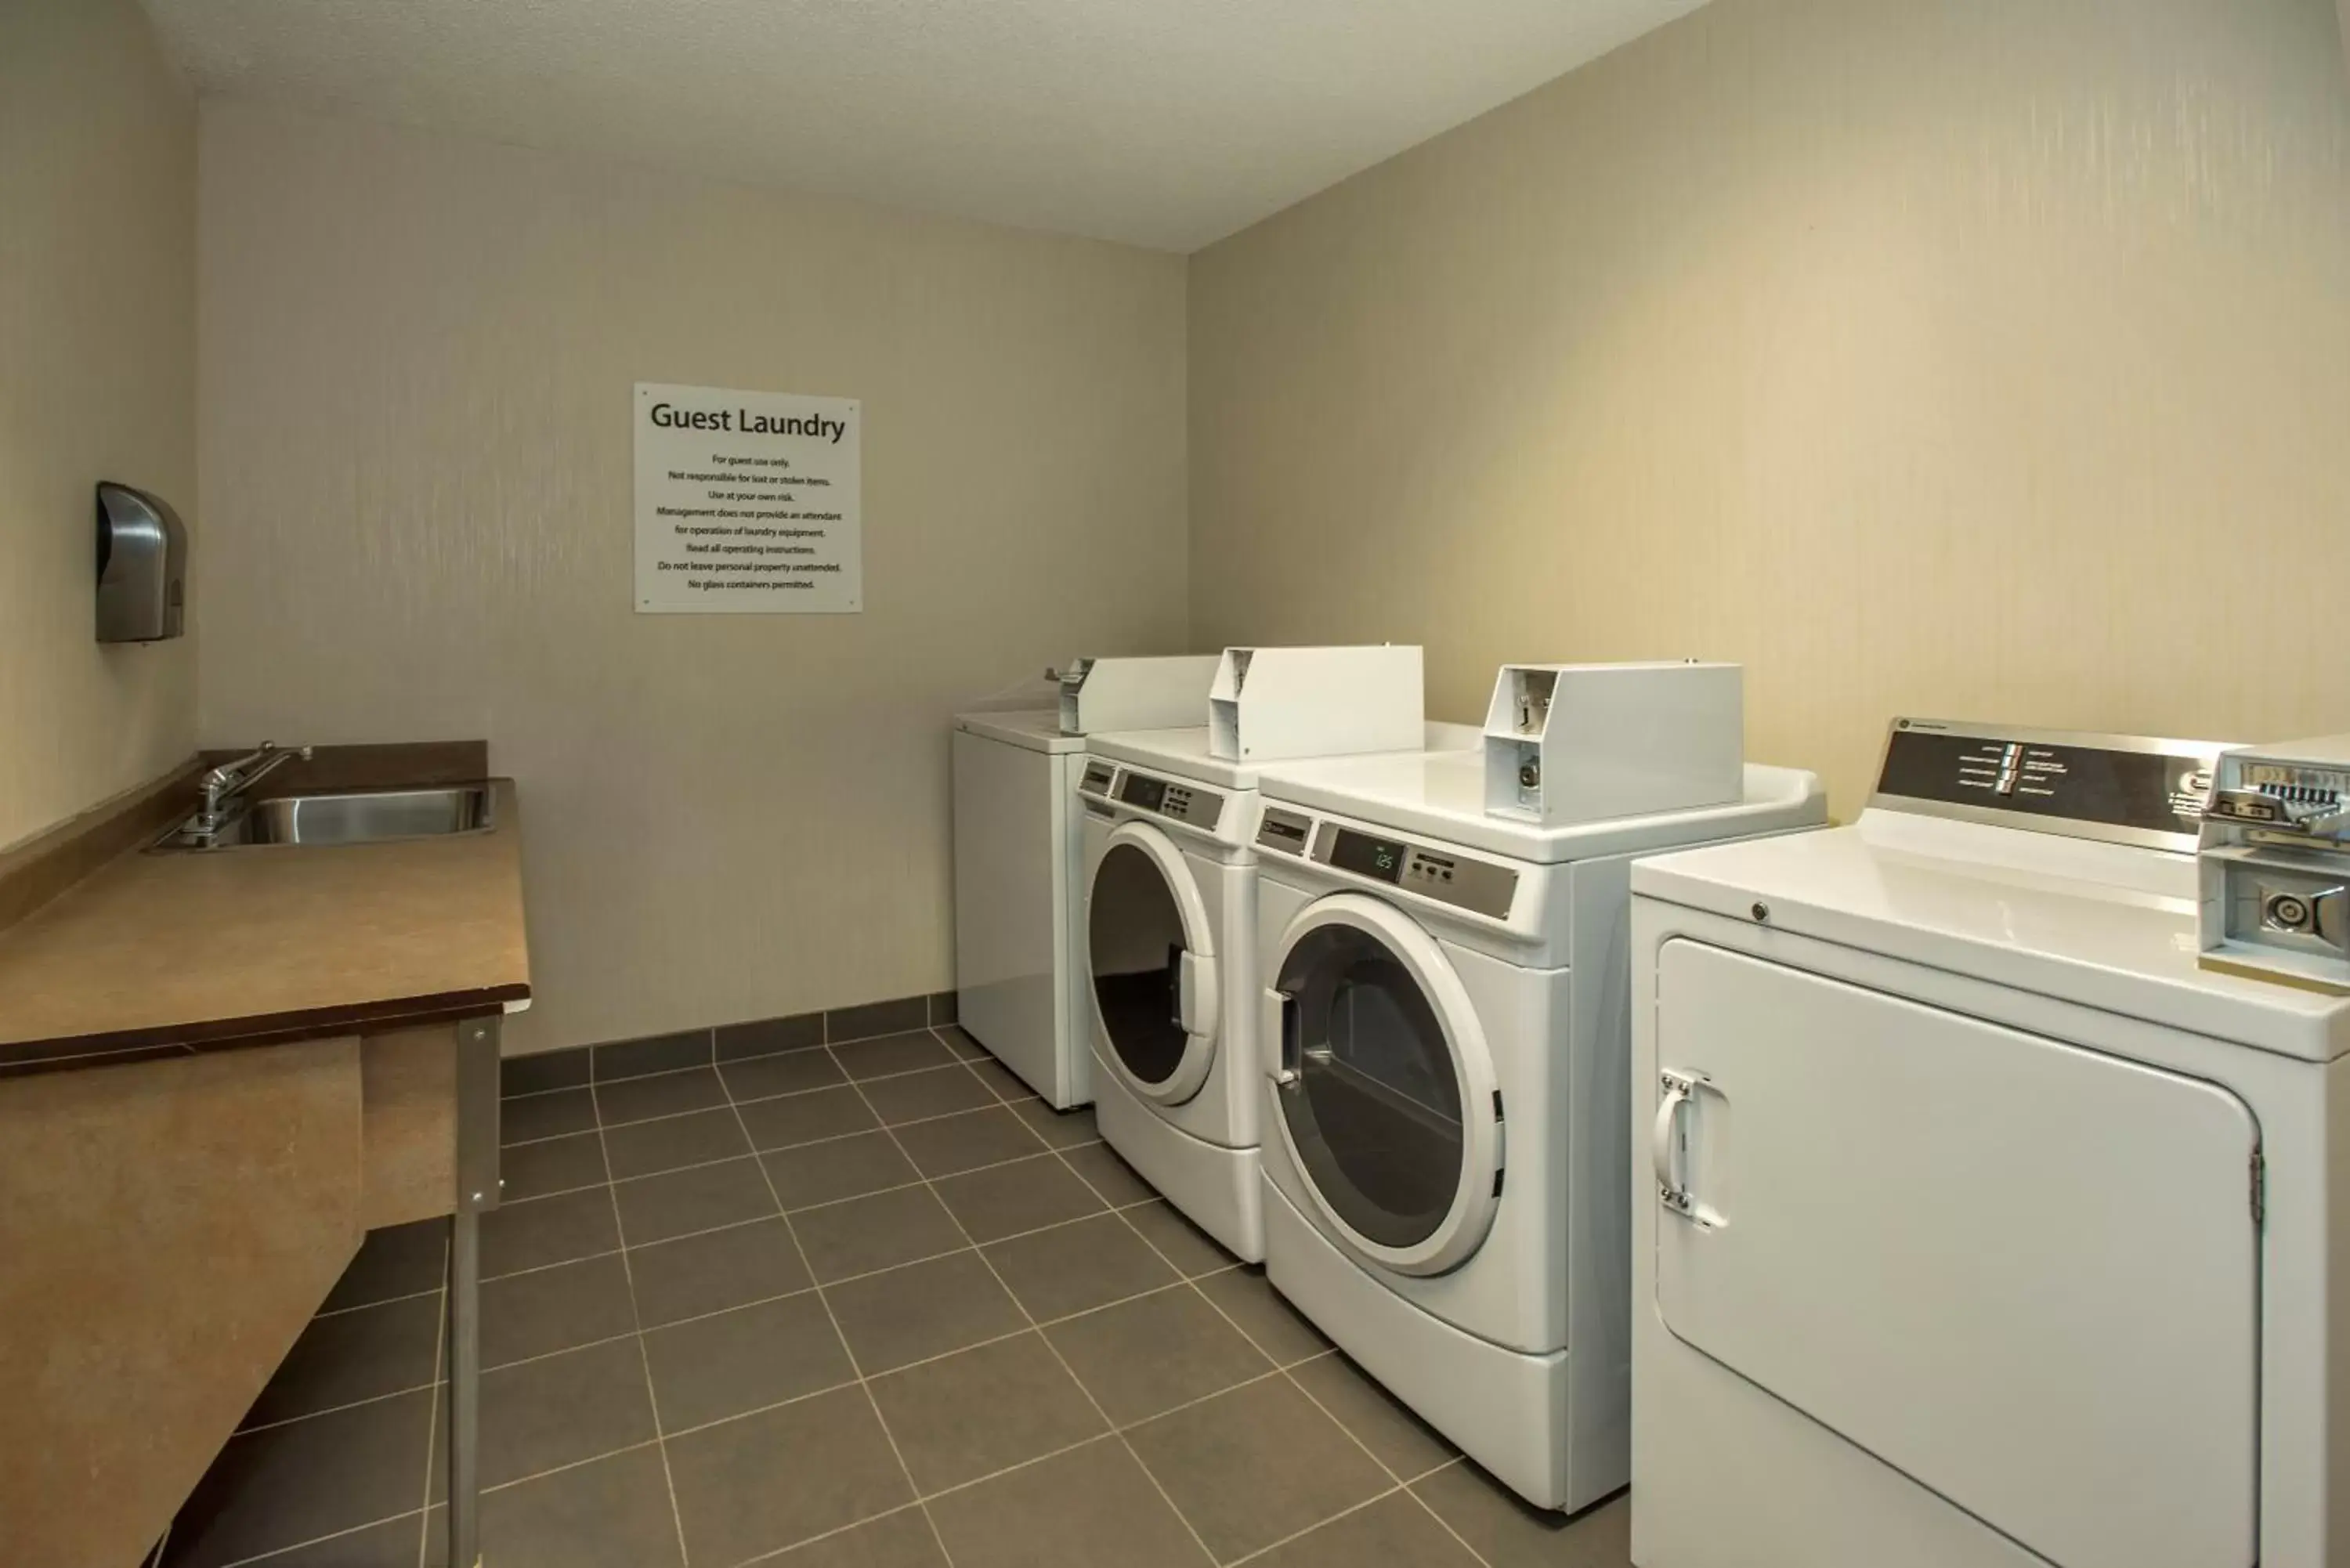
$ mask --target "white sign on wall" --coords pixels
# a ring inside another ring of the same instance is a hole
[[[634,386],[635,601],[639,612],[856,612],[861,608],[860,403],[855,400],[640,383]]]

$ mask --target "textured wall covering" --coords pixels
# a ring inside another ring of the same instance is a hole
[[[163,58],[134,0],[12,0],[0,6],[0,845],[8,844],[161,774],[193,750],[194,657],[190,639],[150,647],[101,647],[94,641],[93,484],[114,478],[163,493],[195,529],[195,111],[190,94]]]
[[[1700,655],[1748,661],[1750,755],[1824,769],[1841,814],[1857,807],[1888,715],[1899,711],[2241,739],[2350,728],[2350,688],[2337,648],[2350,575],[2350,103],[2332,0],[1723,0],[1194,257],[1190,295],[1194,639],[1424,639],[1434,713],[1475,718],[1502,660]]]
[[[202,128],[202,454],[207,537],[195,584],[204,642],[200,728],[207,742],[372,741],[487,734],[494,767],[520,780],[536,1005],[509,1032],[510,1048],[559,1045],[941,989],[951,982],[946,723],[955,706],[1079,651],[1173,651],[1185,632],[1183,273],[1181,258],[739,188],[207,99]],[[858,616],[637,616],[630,608],[630,383],[639,379],[862,398],[867,612]]]

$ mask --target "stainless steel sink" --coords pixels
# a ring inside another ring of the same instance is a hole
[[[213,833],[198,832],[193,819],[175,828],[153,847],[161,850],[202,851],[267,846],[317,846],[371,843],[486,831],[494,826],[494,794],[486,784],[444,787],[291,795],[254,802],[235,813]]]

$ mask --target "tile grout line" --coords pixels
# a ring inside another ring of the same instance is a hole
[[[397,1304],[428,1296],[435,1296],[442,1293],[441,1287],[383,1297],[380,1300],[358,1303],[342,1308],[323,1308],[313,1314],[312,1322],[368,1311],[379,1307]],[[446,1266],[445,1257],[446,1246],[444,1241],[444,1271]]]
[[[681,1564],[691,1563],[680,1509],[677,1500],[673,1474],[666,1449],[658,1397],[635,1291],[633,1269],[629,1262],[625,1223],[619,1206],[617,1184],[608,1180],[606,1189],[613,1218],[637,1347],[654,1428],[653,1441],[662,1469],[665,1487],[671,1511],[671,1522],[680,1551]],[[594,1098],[591,1091],[591,1106],[596,1114],[599,1147],[608,1179],[610,1159],[599,1101]]]
[[[931,1195],[963,1236],[996,1283],[1031,1328],[1037,1331],[1039,1338],[1064,1373],[1079,1390],[1102,1421],[1108,1427],[1130,1459],[1137,1466],[1193,1540],[1211,1567],[1219,1562],[1215,1553],[1208,1548],[1198,1530],[1178,1506],[1156,1476],[1143,1462],[1128,1437],[1110,1417],[1092,1391],[1076,1375],[1050,1336],[1044,1334],[1034,1314],[1003,1278],[993,1261],[973,1237],[959,1215],[947,1203],[927,1177],[922,1184],[931,1190]],[[1060,1155],[1060,1151],[1047,1145],[1047,1152],[1053,1155],[1063,1169],[1070,1174],[1099,1202],[1107,1203],[1098,1191]],[[911,1165],[911,1158],[891,1131],[892,1142],[897,1143],[900,1155]],[[1028,1128],[1030,1136],[1036,1137],[1041,1144],[1044,1140],[1033,1128]],[[934,1533],[937,1528],[934,1517],[931,1521]],[[941,1547],[944,1552],[944,1542],[941,1536]],[[875,1407],[879,1415],[878,1400]]]
[[[754,1060],[767,1056],[912,1033],[935,1033],[942,1027],[959,1027],[953,1023],[944,1025],[930,1022],[926,1009],[923,1022],[901,1028],[837,1039],[829,1037],[827,1017],[828,1010],[681,1029],[666,1033],[619,1040],[596,1042],[546,1051],[521,1053],[504,1059],[509,1062],[541,1061],[577,1053],[584,1058],[590,1076],[581,1085],[559,1085],[546,1089],[502,1092],[500,1098],[519,1098],[585,1086],[598,1081],[622,1082],[633,1078],[690,1069],[659,1068],[644,1073],[619,1075],[608,1080],[594,1076],[594,1054],[656,1041],[669,1041],[699,1033],[709,1036],[713,1061],[720,1032],[808,1020],[817,1024],[817,1038],[806,1044],[751,1053],[733,1060]],[[887,999],[890,1002],[928,1000],[928,992],[919,998]],[[81,1054],[107,1054],[111,1053],[97,1052]]]
[[[1441,1529],[1461,1545],[1482,1568],[1492,1568],[1492,1564],[1454,1530],[1452,1526],[1411,1488],[1410,1484],[1402,1480],[1393,1469],[1370,1450],[1367,1443],[1346,1423],[1340,1420],[1295,1377],[1291,1366],[1279,1366],[1278,1370],[1290,1385],[1353,1442],[1385,1473],[1397,1481],[1399,1488],[1409,1493],[1417,1504],[1431,1517]],[[1199,1293],[1202,1301],[1248,1343],[1269,1360],[1274,1359],[1255,1338],[1252,1335],[1218,1303],[1203,1290],[1200,1290]],[[1129,1220],[1128,1225],[1141,1241],[1172,1268],[1174,1263],[1146,1236],[1142,1235],[1139,1227],[1134,1227]],[[1319,1355],[1306,1358],[1295,1364],[1301,1366],[1307,1361],[1319,1359]],[[1186,1280],[1191,1283],[1197,1289],[1197,1280]],[[1125,1210],[1116,1210],[1123,1220]],[[1200,1278],[1212,1277],[1212,1275],[1203,1275]],[[1326,1523],[1331,1521],[1326,1520],[1320,1522]],[[1079,1172],[1080,1180],[1085,1179]],[[1268,1288],[1273,1288],[1267,1280]],[[1333,1353],[1337,1348],[1333,1345]],[[1277,1288],[1274,1293],[1278,1296]],[[1283,1297],[1284,1304],[1288,1304]],[[1344,1517],[1343,1513],[1335,1517]],[[1076,1169],[1073,1164],[1069,1168]],[[1241,1264],[1244,1268],[1248,1265]]]
[[[841,1080],[775,1094],[733,1098],[734,1106],[759,1105],[779,1100],[801,1098],[849,1087],[861,1083],[879,1083],[900,1080],[958,1067],[969,1070],[975,1064],[971,1059],[956,1056],[946,1063],[888,1073],[872,1074],[860,1080],[844,1075]],[[725,1106],[714,1104],[609,1123],[610,1129],[616,1129],[683,1118],[725,1109]],[[536,1137],[515,1139],[501,1144],[504,1148],[520,1147],[586,1136],[599,1129],[596,1127],[580,1127],[567,1131],[553,1133]],[[1042,1097],[1032,1093],[1006,1100],[983,1079],[983,1085],[992,1097],[990,1104],[966,1109],[1010,1108],[1032,1100],[1042,1103]],[[552,1094],[588,1092],[600,1126],[602,1121],[600,1105],[592,1094],[596,1085],[579,1085],[568,1089],[544,1091],[536,1095],[507,1096],[506,1099],[526,1099]],[[646,1078],[675,1075],[679,1074],[716,1070],[703,1067],[691,1067],[642,1075]],[[732,1098],[733,1094],[721,1074],[722,1085]],[[782,1054],[798,1055],[818,1048],[809,1047],[796,1052]],[[641,1078],[616,1080],[615,1084],[639,1082]],[[746,1062],[770,1058],[744,1058]],[[941,1115],[964,1114],[959,1111]]]
[[[556,1475],[581,1469],[598,1462],[658,1446],[658,1438],[647,1438],[601,1453],[563,1462],[484,1488],[485,1495],[510,1490]]]
[[[1044,1105],[1039,1096],[1024,1096],[1010,1101],[995,1098],[985,1104],[924,1116],[903,1118],[895,1125],[909,1126],[1003,1109],[1018,1116],[1018,1106],[1032,1103]],[[715,1114],[728,1107],[717,1105],[615,1124],[612,1130],[622,1130]],[[877,1130],[879,1126],[762,1147],[759,1152],[777,1152],[866,1136]],[[542,1137],[516,1140],[501,1146],[502,1150],[525,1148],[595,1136],[596,1128],[582,1128],[575,1131],[551,1134]],[[747,1106],[761,1106],[785,1100],[837,1092],[853,1086],[848,1083],[825,1085],[816,1088],[740,1102]],[[947,1067],[920,1069],[917,1074],[894,1075],[900,1078],[924,1073],[944,1073]],[[968,1068],[969,1064],[957,1063],[950,1065]],[[618,1179],[638,1179],[641,1177],[632,1176]],[[557,1195],[548,1192],[533,1197]],[[1084,1142],[1100,1141],[1097,1137]],[[892,1080],[877,1078],[874,1083]],[[642,1174],[662,1174],[658,1171]]]
[[[641,1329],[632,1329],[567,1345],[556,1350],[538,1353],[492,1365],[484,1364],[481,1369],[484,1376],[494,1372],[500,1372],[534,1365],[576,1352],[603,1347],[647,1332]]]
[[[877,1127],[858,1133],[816,1140],[775,1149],[753,1149],[747,1153],[725,1155],[719,1158],[625,1177],[616,1177],[604,1183],[590,1183],[556,1192],[551,1192],[519,1200],[528,1202],[588,1190],[596,1186],[647,1181],[688,1171],[705,1169],[749,1158],[764,1158],[765,1155],[786,1153],[859,1137],[867,1137],[893,1129],[889,1127]],[[829,1199],[785,1209],[785,1212],[803,1212],[854,1201],[858,1199],[921,1185],[927,1178],[838,1198]],[[1046,1147],[1035,1154],[1017,1156],[940,1174],[939,1180],[1048,1157],[1057,1152]],[[949,1117],[926,1117],[893,1125],[897,1127],[918,1126]],[[1003,1107],[982,1107],[972,1112],[950,1115],[983,1114],[987,1110]]]
[[[1239,1568],[1334,1523],[1364,1511],[1409,1489],[1401,1481],[1392,1481],[1388,1487],[1368,1499],[1342,1510],[1329,1517],[1234,1558],[1223,1568]]]
[[[601,1078],[594,1075],[592,1052],[639,1043],[635,1041],[605,1042],[544,1052],[528,1053],[504,1059],[507,1061],[538,1060],[577,1051],[585,1056],[589,1074],[578,1083],[552,1085],[546,1088],[508,1091],[501,1085],[500,1100],[527,1099],[596,1086],[599,1082],[615,1084],[695,1070],[700,1067],[721,1067],[734,1063],[756,1061],[827,1048],[836,1044],[854,1044],[868,1040],[891,1038],[906,1034],[929,1033],[939,1037],[951,1052],[955,1048],[941,1034],[944,1028],[960,1027],[959,1023],[935,1023],[926,1021],[921,1025],[836,1041],[827,1038],[820,1023],[817,1039],[806,1044],[751,1053],[724,1059],[716,1057],[716,1034],[722,1030],[743,1026],[740,1024],[715,1025],[678,1032],[683,1033],[708,1033],[712,1038],[712,1057],[708,1062]],[[70,1061],[81,1057],[59,1057],[45,1061]],[[754,1024],[774,1022],[770,1020],[746,1021]],[[102,1052],[84,1055],[102,1055],[113,1054]],[[792,1017],[821,1016],[802,1014]]]
[[[918,1499],[859,1519],[784,1546],[764,1551],[733,1565],[733,1568],[754,1568],[757,1564],[770,1563],[799,1549],[836,1538],[881,1520],[892,1518],[910,1511],[922,1508],[922,1502]]]
[[[647,1181],[688,1171],[704,1169],[745,1159],[761,1159],[770,1154],[784,1154],[858,1137],[870,1137],[886,1129],[881,1125],[855,1133],[809,1140],[802,1143],[761,1148],[754,1145],[744,1152],[726,1155],[712,1158],[620,1177],[607,1176],[604,1179],[541,1193],[536,1193],[502,1203],[501,1207],[515,1207],[549,1200],[556,1198],[572,1196],[603,1187]],[[944,1179],[1001,1166],[1043,1158],[1062,1151],[1047,1147],[1034,1154],[1015,1156],[1005,1159],[942,1173],[939,1179]],[[921,1183],[918,1180],[897,1184],[894,1188],[879,1189],[844,1198],[825,1199],[818,1202],[800,1205],[795,1209],[786,1209],[785,1212],[796,1212],[853,1201],[859,1197],[872,1196],[881,1191],[893,1190],[898,1187],[913,1187]],[[322,1314],[313,1315],[330,1315],[363,1310],[432,1293],[422,1292],[335,1310],[335,1314]],[[914,1126],[950,1118],[949,1116],[919,1118],[894,1125],[900,1126]],[[971,1112],[949,1113],[950,1116],[970,1114],[976,1115],[995,1107],[978,1107]],[[661,1238],[657,1241],[636,1244],[640,1248],[659,1244],[663,1241],[681,1238]],[[706,1233],[702,1231],[681,1232],[681,1236]],[[566,1137],[585,1137],[597,1135],[583,1133]],[[1024,1129],[1035,1136],[1033,1128],[1026,1128],[1024,1123]],[[1069,1146],[1073,1147],[1090,1147],[1086,1144]],[[719,1226],[707,1228],[711,1230],[726,1228]],[[509,1147],[528,1147],[522,1145],[509,1146]],[[1150,1199],[1137,1199],[1138,1204]],[[714,1112],[721,1107],[710,1107]]]
[[[521,1277],[617,1255],[622,1251],[643,1251],[677,1242],[697,1239],[743,1227],[778,1217],[770,1215],[724,1222],[721,1224],[688,1231],[625,1248],[616,1247],[582,1254],[578,1256],[508,1271],[500,1274],[484,1276],[483,1283]],[[986,1244],[994,1245],[997,1241],[1021,1239],[1100,1217],[1099,1214],[1088,1214],[1065,1220],[1055,1221],[1031,1231],[1012,1233]],[[944,1252],[929,1255],[923,1258],[909,1260],[904,1263],[886,1265],[881,1268],[828,1282],[832,1284],[839,1284],[910,1266],[916,1262],[926,1262],[961,1249],[952,1248]],[[1126,1210],[1111,1210],[1107,1212],[1121,1213],[1149,1207],[1153,1203],[1164,1200],[1154,1197],[1127,1206]],[[1235,1262],[1223,1265],[1214,1270],[1206,1271],[1201,1277],[1205,1277],[1243,1266]],[[789,1212],[810,1212],[815,1208],[834,1206],[826,1204]],[[853,1199],[843,1199],[838,1202],[855,1201]],[[906,1184],[914,1187],[922,1183]]]
[[[896,1438],[886,1421],[860,1364],[800,1238],[763,1160],[758,1161],[758,1169],[805,1270],[834,1330],[835,1335],[858,1386],[893,1454],[915,1506],[921,1509],[924,1521],[949,1568],[953,1568],[952,1560],[934,1519],[921,1501],[921,1488],[914,1478]],[[734,1100],[732,1088],[721,1074],[721,1087],[745,1138],[749,1140],[749,1130],[742,1116],[740,1105]],[[836,1069],[847,1073],[827,1044],[820,1046]],[[856,1093],[869,1113],[873,1108],[860,1087]],[[829,1032],[828,1014],[825,1031]]]
[[[388,1402],[429,1391],[437,1391],[442,1382],[436,1351],[434,1380],[429,1383],[412,1385],[251,1425],[237,1428],[231,1435],[232,1439],[280,1429],[301,1422]]]
[[[532,1265],[493,1275],[485,1273],[479,1282],[484,1285],[512,1279],[521,1278],[555,1270],[619,1255],[628,1249],[619,1245],[551,1262]],[[678,1240],[712,1232],[691,1232]],[[732,1229],[732,1225],[714,1229]],[[586,1192],[594,1189],[581,1189]]]

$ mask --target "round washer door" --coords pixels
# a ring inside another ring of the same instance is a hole
[[[1265,1070],[1274,1082],[1282,1136],[1313,1199],[1342,1241],[1366,1261],[1409,1275],[1436,1274],[1455,1266],[1482,1243],[1497,1206],[1503,1150],[1491,1056],[1465,987],[1434,940],[1411,918],[1374,898],[1339,893],[1306,906],[1287,927],[1267,1002]]]
[[[1198,1093],[1213,1063],[1218,1017],[1217,976],[1211,920],[1180,851],[1160,830],[1131,820],[1114,828],[1092,870],[1087,898],[1089,973],[1097,1024],[1119,1076],[1136,1092],[1162,1104],[1179,1104]]]

